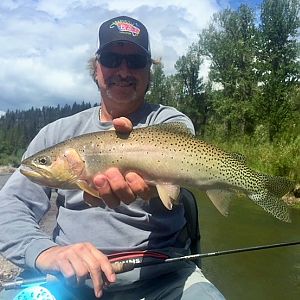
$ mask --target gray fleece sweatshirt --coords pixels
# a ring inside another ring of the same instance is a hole
[[[37,256],[43,251],[58,244],[63,245],[84,242],[91,242],[100,250],[107,254],[117,252],[134,250],[155,249],[180,246],[177,241],[178,234],[185,224],[184,211],[181,205],[177,206],[171,211],[166,210],[158,197],[148,202],[138,199],[128,206],[123,203],[115,209],[111,209],[104,205],[94,208],[88,208],[83,201],[83,192],[78,190],[57,190],[60,203],[64,204],[59,209],[55,233],[53,239],[41,231],[38,225],[41,219],[49,209],[50,203],[51,189],[43,187],[31,182],[17,170],[9,179],[0,192],[0,252],[7,258],[19,266],[34,268]],[[112,127],[111,123],[99,123],[99,107],[94,107],[69,117],[60,119],[44,127],[31,142],[23,158],[27,157],[45,148],[72,137],[91,132],[107,130]],[[173,108],[159,105],[145,104],[138,111],[129,116],[135,128],[154,124],[178,121],[184,123],[194,133],[192,122],[186,116]]]

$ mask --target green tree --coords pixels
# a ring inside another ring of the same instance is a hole
[[[159,104],[170,105],[170,94],[167,88],[166,83],[167,85],[166,76],[164,72],[163,65],[160,60],[159,63],[153,65],[151,72],[151,81],[148,92],[147,92],[146,96],[146,100],[150,102],[151,103]]]
[[[64,117],[88,108],[91,107],[90,103],[82,102],[80,105],[74,103],[72,107],[68,105],[53,107],[42,107],[42,109],[32,107],[32,108],[26,111],[22,111],[18,110],[14,111],[7,111],[5,115],[0,118],[0,164],[7,164],[11,163],[17,166],[22,154],[30,142],[40,129],[50,122],[54,121],[59,118]]]
[[[271,142],[289,117],[294,104],[291,100],[291,92],[295,90],[295,85],[299,85],[300,76],[299,55],[296,37],[300,25],[299,14],[300,2],[297,0],[266,0],[262,2],[261,14],[260,37],[260,42],[258,54],[260,78],[262,87],[262,94],[259,105],[258,113],[262,121],[267,125]]]
[[[177,72],[175,76],[175,81],[177,81],[177,86],[176,90],[178,94],[180,99],[177,103],[178,108],[187,114],[191,119],[195,127],[196,131],[201,130],[201,134],[203,134],[206,117],[206,98],[204,93],[204,89],[203,78],[199,74],[200,68],[203,62],[199,48],[199,44],[192,44],[189,48],[187,54],[180,57],[175,64],[175,68]]]
[[[254,129],[254,114],[252,101],[256,97],[258,90],[257,85],[256,64],[255,57],[256,35],[254,12],[247,5],[241,5],[237,11],[227,9],[214,15],[211,24],[199,36],[199,46],[202,52],[211,62],[209,77],[210,83],[213,88],[214,92],[210,94],[211,102],[219,120],[225,124],[225,129],[228,134],[235,132],[241,132],[240,128],[242,127],[242,133],[251,134]]]

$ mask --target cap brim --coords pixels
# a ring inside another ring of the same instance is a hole
[[[127,43],[136,45],[136,46],[145,52],[145,54],[149,56],[150,58],[151,56],[151,55],[149,51],[140,45],[131,41],[127,40],[118,40],[116,41],[112,41],[105,44],[100,47],[96,52],[96,54],[100,54],[105,48],[114,44],[123,43]]]

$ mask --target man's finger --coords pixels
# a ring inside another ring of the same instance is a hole
[[[59,259],[57,262],[59,269],[65,280],[68,285],[72,286],[76,286],[77,282],[77,277],[74,269],[70,260],[66,258],[67,259]]]
[[[90,250],[93,255],[98,262],[99,263],[101,264],[101,269],[108,281],[112,283],[116,281],[116,276],[114,272],[113,268],[107,256],[105,255],[97,249],[94,246],[90,245]]]
[[[133,127],[133,126],[130,120],[124,117],[119,117],[121,118],[117,118],[112,121],[113,123],[113,125],[116,131],[122,133],[130,133],[132,131]]]
[[[99,192],[100,197],[101,197],[108,207],[113,209],[120,205],[120,201],[114,193],[106,176],[102,174],[101,174],[94,176],[93,182]]]
[[[145,182],[143,178],[136,173],[132,172],[130,172],[125,175],[125,178],[130,188],[133,192],[136,195],[145,200],[149,200],[153,197],[157,196],[157,191],[155,187],[154,186],[150,186]]]
[[[123,176],[117,168],[111,168],[106,171],[105,174],[109,182],[111,189],[118,199],[126,204],[129,204],[134,201],[136,197],[128,185]]]
[[[84,255],[84,257],[83,258],[86,264],[86,266],[89,272],[91,280],[92,280],[95,294],[96,297],[100,297],[102,293],[103,285],[102,272],[101,267],[101,263],[98,262],[96,258],[91,251],[90,251],[89,255]]]
[[[82,285],[85,281],[88,275],[88,271],[82,257],[87,256],[88,254],[84,245],[80,245],[80,249],[81,249],[79,253],[76,251],[79,251],[75,248],[69,251],[68,256],[68,258],[67,258],[71,265],[74,271],[75,275],[67,278],[69,284]]]

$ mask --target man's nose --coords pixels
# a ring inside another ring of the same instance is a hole
[[[124,58],[123,58],[119,67],[118,68],[118,72],[122,77],[122,75],[126,75],[126,77],[129,72],[129,70],[126,59]]]

